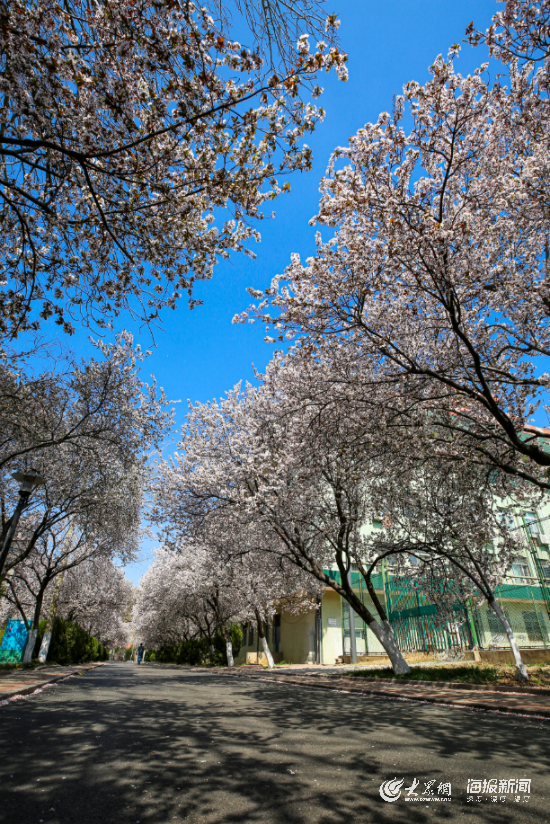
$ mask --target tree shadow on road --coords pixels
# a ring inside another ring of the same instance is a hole
[[[275,824],[343,824],[351,821],[380,823],[466,820],[484,822],[546,822],[550,780],[549,724],[534,720],[299,687],[252,679],[130,665],[112,665],[65,683],[38,696],[0,708],[0,731],[6,756],[0,766],[4,794],[1,806],[8,824],[79,824],[170,824],[181,821],[221,824],[240,822]],[[465,802],[467,778],[532,778],[533,788],[530,802]],[[406,803],[403,797],[389,805],[378,794],[381,782],[403,777],[407,788],[414,780],[452,783],[452,802]]]

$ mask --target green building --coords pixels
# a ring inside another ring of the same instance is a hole
[[[424,594],[407,581],[394,576],[391,564],[387,564],[373,580],[378,596],[385,606],[402,652],[407,653],[441,653],[478,646],[482,657],[491,660],[511,660],[511,651],[500,621],[486,603],[477,606],[473,599],[462,605],[456,604],[452,619],[444,622],[437,620],[437,605],[428,601]],[[527,661],[550,660],[550,505],[546,504],[535,511],[521,513],[500,505],[500,515],[521,536],[523,549],[514,560],[508,573],[496,592],[497,598],[507,616],[521,649],[533,651],[524,656]],[[342,661],[351,662],[353,649],[350,627],[354,628],[356,656],[359,663],[371,657],[384,655],[384,651],[377,639],[358,615],[350,611],[349,605],[334,590],[326,587],[319,608],[297,616],[282,610],[268,629],[268,640],[276,661],[300,664],[317,663],[332,665]],[[244,643],[236,663],[262,661],[262,647],[255,627],[244,626]],[[375,613],[361,575],[352,567],[352,586],[359,598]],[[339,572],[327,569],[327,574],[339,581]]]

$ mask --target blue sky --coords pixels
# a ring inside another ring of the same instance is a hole
[[[253,379],[252,363],[262,370],[274,349],[263,341],[264,329],[256,325],[231,325],[231,318],[250,303],[245,287],[265,288],[274,275],[283,271],[294,251],[306,256],[314,250],[314,229],[308,226],[308,220],[315,214],[319,196],[318,187],[331,153],[367,122],[375,120],[380,112],[391,110],[393,97],[411,79],[424,83],[428,78],[428,67],[439,53],[446,53],[451,44],[463,41],[465,28],[472,19],[478,28],[486,28],[498,7],[494,0],[389,0],[334,0],[329,6],[340,16],[342,47],[349,52],[349,82],[340,84],[334,76],[323,76],[321,83],[326,89],[320,101],[327,113],[325,120],[307,141],[314,151],[313,171],[290,178],[292,191],[275,202],[276,218],[261,223],[262,243],[255,247],[257,260],[239,257],[219,265],[212,280],[197,287],[197,295],[204,300],[204,305],[190,312],[183,301],[177,310],[164,315],[164,328],[156,333],[156,346],[146,365],[146,374],[152,373],[171,399],[182,399],[176,410],[179,422],[185,413],[187,399],[203,401],[222,394],[240,380]],[[455,66],[462,73],[468,73],[487,58],[485,51],[465,46]],[[126,568],[127,576],[136,583],[150,562],[150,546],[145,546],[143,561]],[[149,332],[138,332],[126,318],[120,324],[132,330],[144,348],[153,348]],[[87,354],[86,335],[80,332],[75,342],[77,351]]]

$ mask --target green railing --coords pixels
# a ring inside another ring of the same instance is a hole
[[[373,577],[373,584],[385,605],[400,648],[404,651],[419,650],[430,651],[441,650],[478,643],[482,647],[508,647],[508,642],[494,612],[484,605],[474,608],[472,599],[462,603],[457,599],[449,617],[438,616],[438,605],[428,601],[426,594],[410,580],[379,575]],[[507,616],[520,646],[525,647],[550,646],[550,616],[546,607],[545,589],[537,584],[502,583],[496,590],[496,596]],[[368,633],[363,621],[355,615],[355,631],[358,648],[368,653]],[[342,601],[342,621],[345,651],[349,648],[350,625],[349,606]],[[362,601],[368,601],[368,595],[362,576],[357,572],[352,572],[352,585]],[[340,575],[338,571],[326,570],[327,574],[340,584]]]

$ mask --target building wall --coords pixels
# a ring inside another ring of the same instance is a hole
[[[258,644],[258,634],[256,624],[252,625],[254,628],[253,644],[248,643],[250,637],[250,624],[248,624],[246,629],[245,638],[243,638],[247,643],[243,643],[239,655],[235,657],[234,661],[236,666],[246,663],[247,653],[255,653],[259,650],[262,651],[261,639]],[[269,645],[271,650],[273,650],[272,641],[272,631],[270,628],[269,635]]]
[[[315,609],[298,616],[283,612],[281,616],[281,642],[280,649],[284,660],[289,663],[301,664],[309,662],[313,663],[315,659]],[[347,611],[343,617],[343,610],[347,610],[347,603],[342,601],[339,594],[328,588],[323,594],[321,606],[321,663],[332,666],[346,651],[349,655],[349,650],[344,650],[344,635],[343,618],[347,627]],[[364,638],[365,624],[356,614],[355,621],[357,640],[357,650],[359,655],[367,654],[371,655],[384,654],[383,648],[371,630],[366,630],[366,644]],[[362,595],[365,604],[374,612],[374,606],[366,593],[356,593]]]
[[[519,646],[524,648],[550,646],[550,621],[544,601],[539,599],[528,600],[518,592],[513,598],[498,598],[511,621]],[[333,665],[342,654],[349,655],[350,650],[348,605],[332,589],[327,589],[322,597],[321,616],[321,662],[326,665]],[[299,664],[315,661],[315,609],[298,616],[285,612],[281,613],[281,638],[279,649],[284,661]],[[497,637],[503,630],[498,630],[496,636],[490,625],[488,607],[484,605],[478,608],[476,626],[479,636],[480,645],[487,650],[492,646],[509,646],[506,639]],[[379,641],[358,615],[355,615],[356,642],[358,655],[383,655],[384,651]],[[527,542],[519,555],[528,569],[528,575],[525,580],[517,577],[511,568],[504,583],[521,586],[527,584],[538,587],[540,583],[537,570]],[[541,529],[550,535],[550,496],[536,512]],[[541,563],[550,563],[550,548],[536,537],[534,548]],[[540,640],[533,636],[531,616],[531,638],[526,628],[526,615],[534,612],[542,634]],[[237,664],[245,663],[247,653],[255,653],[257,649],[257,630],[252,643],[244,646],[236,660]],[[368,594],[364,590],[355,592],[376,616],[376,611]],[[525,533],[522,517],[514,513],[512,522],[518,530]],[[377,521],[364,527],[365,534],[380,526]],[[497,501],[499,508],[506,509],[506,501]],[[273,630],[268,638],[273,652]],[[383,593],[378,592],[381,602],[385,600]],[[391,578],[391,565],[386,568]],[[510,503],[510,513],[514,510]],[[546,585],[550,590],[550,580]]]
[[[300,615],[294,615],[285,611],[281,612],[281,636],[280,651],[283,656],[283,660],[289,663],[303,664],[309,661],[314,664],[315,658],[315,609]]]
[[[335,661],[343,654],[342,627],[342,613],[340,596],[335,591],[327,590],[323,596],[321,606],[322,641],[321,644],[321,660],[323,664],[334,665]]]
[[[512,627],[518,646],[523,649],[544,647],[548,647],[550,643],[550,620],[543,601],[525,598],[522,600],[499,598],[500,603],[504,610]],[[485,649],[490,649],[494,647],[509,647],[509,643],[503,629],[494,613],[488,606],[484,604],[476,610],[476,629],[480,646]]]

